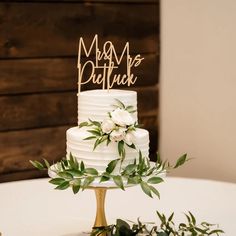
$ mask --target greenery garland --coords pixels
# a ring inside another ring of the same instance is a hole
[[[40,170],[47,170],[52,173],[55,177],[49,181],[51,184],[56,185],[55,189],[62,190],[72,187],[74,194],[89,187],[95,180],[99,180],[99,182],[113,181],[116,186],[125,191],[125,185],[140,185],[142,190],[146,194],[150,197],[153,197],[153,194],[160,198],[160,195],[158,191],[153,185],[163,182],[163,178],[160,177],[160,175],[169,171],[172,169],[175,169],[182,165],[187,161],[187,154],[182,155],[176,162],[174,166],[170,165],[170,163],[166,161],[164,163],[161,159],[159,154],[157,154],[157,162],[152,165],[148,158],[142,156],[140,151],[138,160],[135,159],[132,164],[130,164],[123,168],[121,168],[121,172],[119,174],[113,173],[114,170],[120,160],[121,159],[116,159],[110,162],[106,168],[105,172],[99,173],[96,169],[92,168],[87,168],[83,162],[84,161],[79,162],[71,153],[69,159],[64,159],[50,166],[49,162],[45,159],[43,159],[43,162],[35,161],[30,161],[33,166]]]
[[[196,236],[219,235],[225,232],[218,228],[217,225],[204,222],[197,224],[196,218],[194,216],[191,212],[185,214],[187,222],[179,223],[178,225],[174,223],[173,219],[174,217],[174,212],[168,217],[156,211],[156,212],[161,224],[150,227],[150,225],[155,223],[142,223],[138,218],[137,223],[131,222],[132,224],[130,227],[130,223],[120,219],[117,219],[116,224],[107,226],[99,227],[94,227],[91,236],[98,236],[102,234],[106,234],[108,236],[133,236],[137,235],[154,236]]]

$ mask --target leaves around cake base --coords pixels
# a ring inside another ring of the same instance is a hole
[[[120,161],[121,163],[121,159],[116,159],[110,162],[106,168],[106,171],[100,174],[96,169],[92,168],[87,168],[83,162],[84,161],[78,162],[77,159],[71,154],[69,155],[69,159],[65,159],[65,158],[51,166],[45,159],[41,162],[35,161],[30,161],[32,165],[36,168],[40,170],[47,170],[50,172],[52,172],[55,177],[49,181],[51,184],[56,185],[55,189],[62,190],[66,189],[70,187],[72,188],[74,194],[75,194],[89,187],[95,180],[100,182],[113,181],[115,185],[125,191],[125,187],[129,185],[140,185],[144,193],[150,197],[156,196],[160,199],[160,195],[157,189],[153,186],[160,183],[164,181],[160,176],[160,175],[178,167],[184,164],[188,160],[186,154],[185,154],[179,158],[174,166],[171,166],[168,161],[163,162],[160,158],[158,153],[157,163],[151,164],[148,158],[142,156],[140,151],[138,160],[135,159],[132,163],[125,167],[120,167],[120,174],[113,174],[113,172]]]

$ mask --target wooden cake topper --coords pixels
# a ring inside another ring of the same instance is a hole
[[[144,58],[142,58],[140,54],[138,54],[132,57],[130,56],[129,47],[129,42],[126,42],[121,55],[117,55],[114,45],[111,41],[106,41],[103,46],[102,50],[99,49],[98,44],[98,35],[95,35],[89,48],[86,48],[83,38],[81,37],[79,41],[78,58],[78,92],[82,91],[81,90],[81,86],[90,82],[94,84],[101,84],[103,89],[111,89],[115,84],[120,85],[125,85],[129,86],[135,84],[137,78],[132,72],[132,67],[138,67]],[[114,71],[120,66],[121,63],[125,63],[126,70],[126,74],[118,74]],[[95,58],[94,60],[85,60],[92,55],[92,52],[94,52]],[[85,62],[82,62],[82,50],[84,53],[84,58]],[[85,77],[85,71],[88,72]],[[126,56],[126,60],[122,60],[125,58]]]

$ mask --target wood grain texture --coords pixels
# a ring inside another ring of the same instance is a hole
[[[141,4],[139,3],[146,4],[158,4],[159,2],[159,0],[56,0],[57,4],[59,2],[65,2],[69,3],[73,2],[89,4],[94,3],[112,3],[119,4],[117,3],[126,4]],[[26,3],[33,2],[51,2],[55,3],[55,0],[14,0],[14,2],[22,2]],[[4,0],[0,0],[0,2],[4,2]]]
[[[0,117],[0,130],[2,131],[6,130],[25,129],[40,127],[68,124],[76,123],[76,113],[77,107],[76,92],[66,92],[64,93],[38,94],[27,95],[17,96],[4,96],[0,97],[0,114],[2,114]]]
[[[87,43],[90,43],[95,34],[99,35],[101,39],[101,46],[106,40],[111,40],[115,46],[118,53],[122,51],[126,41],[132,42],[130,48],[132,53],[155,53],[159,50],[157,49],[158,29],[158,4],[138,4],[134,6],[131,4],[98,4],[72,3],[68,4],[64,3],[30,3],[24,4],[23,3],[0,3],[0,58],[29,57],[73,56],[77,54],[78,40],[81,35]]]
[[[71,124],[77,124],[77,100],[76,91],[72,92],[57,93],[41,94],[35,94],[16,96],[0,96],[0,131],[16,130],[51,126]],[[156,115],[158,93],[157,95],[157,88],[152,88],[143,89],[138,92],[138,111],[140,116],[145,116]]]
[[[138,91],[138,101],[139,123],[150,132],[150,155],[153,160],[157,149],[158,131],[158,97],[159,41],[159,0],[30,0],[0,1],[0,151],[0,182],[46,176],[46,172],[40,172],[32,167],[28,160],[39,160],[44,157],[51,161],[56,161],[65,155],[66,142],[65,137],[66,129],[77,124],[77,79],[76,58],[78,46],[78,39],[82,36],[88,46],[95,34],[99,35],[101,45],[108,40],[112,40],[119,54],[123,49],[124,44],[129,41],[132,55],[140,53],[145,59],[135,72],[139,78],[135,86],[129,89]],[[92,84],[83,86],[83,90],[95,88]],[[120,68],[121,74],[124,68]]]
[[[27,59],[21,60],[17,59],[7,60],[0,60],[0,95],[41,92],[60,91],[75,90],[77,87],[77,58],[52,58],[48,59]],[[153,54],[144,55],[144,59],[139,67],[135,68],[133,71],[138,78],[135,87],[156,85],[158,82],[158,55]],[[115,73],[125,73],[126,68],[123,66],[118,69]],[[92,84],[87,84],[81,87],[84,90],[93,88]],[[86,71],[85,78],[88,76],[88,71]]]
[[[0,161],[0,173],[6,173],[17,172],[22,171],[27,169],[30,170],[34,169],[32,165],[29,162],[29,160],[39,160],[44,157],[48,159],[49,161],[58,160],[65,155],[65,133],[69,126],[63,126],[61,127],[45,128],[39,129],[18,131],[6,132],[5,133],[1,132],[0,135],[0,148],[1,152]]]

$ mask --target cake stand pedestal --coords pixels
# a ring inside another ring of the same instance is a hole
[[[107,226],[107,223],[105,213],[105,200],[107,189],[108,188],[102,187],[95,187],[94,189],[96,197],[96,216],[94,224],[94,227],[98,227]]]

